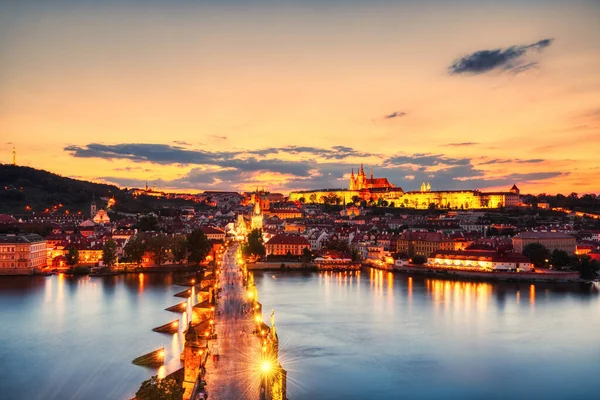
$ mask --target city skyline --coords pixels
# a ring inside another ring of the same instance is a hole
[[[352,169],[361,164],[405,190],[418,190],[422,181],[430,181],[433,189],[508,189],[516,183],[523,193],[597,193],[600,116],[598,63],[600,59],[600,9],[591,1],[528,1],[382,2],[339,1],[307,2],[173,1],[168,7],[154,2],[120,4],[112,1],[94,3],[65,1],[0,2],[0,96],[1,162],[11,163],[13,145],[17,150],[17,163],[80,179],[117,184],[122,187],[143,187],[146,181],[168,191],[251,190],[260,185],[286,193],[295,190],[346,187]]]

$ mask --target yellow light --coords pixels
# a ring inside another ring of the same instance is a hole
[[[261,364],[261,371],[266,374],[270,372],[272,368],[271,362],[267,360],[264,360]]]
[[[248,292],[248,296],[251,300],[252,299],[254,295],[253,292]]]
[[[172,324],[173,328],[174,327],[178,325],[178,321],[174,321]]]
[[[258,315],[255,317],[255,321],[258,323],[262,322],[262,317]]]
[[[266,352],[267,348],[266,346],[263,346],[262,349],[263,352]]]
[[[159,359],[160,358],[164,358],[165,356],[165,354],[164,350],[160,350],[158,354]]]
[[[192,278],[191,283],[195,283],[195,279],[193,279]]]
[[[210,322],[211,325],[214,324],[214,320],[211,319]]]

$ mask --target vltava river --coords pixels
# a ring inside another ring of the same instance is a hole
[[[165,311],[164,308],[185,301],[172,295],[186,288],[172,285],[172,274],[130,274],[105,277],[73,277],[62,275],[46,277],[0,277],[0,308],[2,317],[0,323],[0,399],[50,399],[65,400],[74,399],[97,400],[132,398],[142,381],[156,374],[163,375],[178,369],[182,334],[169,335],[152,332],[152,328],[184,316]],[[166,366],[159,369],[136,366],[130,363],[134,358],[161,347],[165,348]]]
[[[284,368],[288,369],[288,395],[292,400],[311,399],[581,399],[600,398],[600,297],[596,286],[570,287],[546,285],[477,283],[412,277],[375,270],[365,270],[359,274],[343,273],[263,273],[255,275],[259,296],[266,316],[274,308]]]
[[[361,273],[257,273],[256,280],[266,320],[274,307],[283,363],[288,371],[288,397],[292,400],[311,399],[484,399],[580,399],[596,398],[600,390],[600,298],[596,286],[570,287],[518,284],[495,284],[437,280],[366,270]],[[143,380],[157,373],[163,375],[178,368],[182,336],[153,333],[150,329],[179,317],[163,309],[184,300],[172,295],[185,288],[172,285],[173,277],[167,274],[130,275],[102,278],[56,276],[46,277],[0,277],[0,399],[78,399],[95,400],[131,398]],[[130,360],[159,347],[166,347],[167,367],[160,370],[133,366]]]

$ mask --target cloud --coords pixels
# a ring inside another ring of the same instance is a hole
[[[478,163],[476,164],[479,165],[491,165],[496,164],[517,163],[526,164],[541,163],[547,160],[543,159],[492,159],[484,162]]]
[[[191,143],[190,143],[183,141],[173,141],[173,143],[178,145],[181,146],[191,146]]]
[[[390,119],[403,117],[407,114],[404,112],[397,111],[383,116],[383,119]]]
[[[515,73],[521,72],[536,67],[538,63],[532,62],[526,63],[524,59],[527,53],[534,50],[540,51],[549,46],[553,42],[553,38],[548,38],[529,45],[518,45],[509,47],[504,49],[480,50],[468,55],[466,55],[454,61],[448,68],[449,74],[480,74],[492,71],[498,69],[505,71],[511,71]]]
[[[213,135],[209,135],[209,139],[210,138],[217,140],[221,140],[224,141],[228,139],[227,136]]]
[[[460,143],[452,143],[446,144],[446,146],[453,147],[464,147],[477,145],[480,143],[476,142],[462,142]]]
[[[348,146],[334,146],[330,148],[302,146],[272,147],[268,148],[225,152],[185,149],[180,147],[162,144],[127,143],[110,145],[91,143],[84,146],[68,146],[64,149],[74,157],[129,160],[134,162],[186,167],[191,167],[178,178],[170,180],[151,179],[161,188],[235,190],[243,190],[256,184],[264,184],[283,192],[304,189],[343,188],[348,187],[348,176],[352,168],[356,168],[357,160],[368,154],[371,164],[365,166],[366,170],[373,169],[375,177],[386,177],[390,182],[406,191],[417,190],[421,181],[430,181],[434,190],[465,190],[504,186],[531,181],[548,179],[562,174],[558,171],[537,172],[532,174],[492,175],[491,169],[482,170],[480,166],[513,162],[526,164],[539,163],[544,159],[493,159],[477,164],[482,158],[450,157],[443,154],[422,153],[389,155],[364,153]],[[145,185],[145,178],[135,179],[133,175],[145,166],[140,164],[118,169],[124,176],[106,176],[97,178],[103,181],[129,187]]]

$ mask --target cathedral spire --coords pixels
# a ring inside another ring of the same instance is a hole
[[[359,176],[363,176],[365,175],[363,167],[363,164],[361,163],[359,172]]]
[[[373,180],[373,171],[371,168],[370,175],[370,179]]]
[[[351,176],[353,179],[354,175],[354,170],[352,167],[352,171]]]

